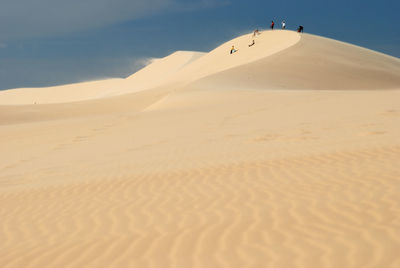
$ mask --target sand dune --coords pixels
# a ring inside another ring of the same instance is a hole
[[[0,104],[6,105],[41,104],[72,102],[119,95],[131,93],[150,89],[162,86],[172,85],[178,87],[206,76],[212,74],[232,68],[263,58],[282,50],[286,49],[300,40],[300,36],[296,33],[289,31],[278,31],[275,33],[266,32],[254,38],[252,35],[244,35],[228,42],[220,46],[209,53],[178,51],[162,59],[156,59],[146,67],[125,79],[113,79],[60,86],[43,88],[31,88],[8,90],[0,92]],[[233,43],[240,52],[233,55],[228,54]],[[250,48],[248,46],[253,38],[257,41],[257,45]]]
[[[109,79],[105,80],[94,81],[50,87],[36,88],[23,88],[0,91],[1,105],[23,105],[38,104],[61,103],[73,102],[77,101],[93,99],[103,94],[112,88],[125,88],[126,84],[123,79]]]
[[[378,89],[395,89],[399,87],[400,81],[400,60],[386,55],[352,45],[337,41],[307,34],[303,34],[300,41],[291,47],[268,57],[219,73],[209,76],[198,84],[208,85],[212,87],[237,87],[261,89],[315,89],[319,90]]]
[[[210,53],[178,52],[155,62],[126,79],[93,82],[50,89],[21,89],[0,93],[0,115],[0,267],[270,267],[398,267],[400,244],[400,169],[398,163],[400,156],[400,64],[398,59],[332,40],[286,31],[266,31],[256,38],[256,46],[248,47],[252,35],[246,35],[223,44]],[[232,43],[240,50],[233,55],[228,54]],[[31,104],[33,95],[45,104]],[[78,93],[84,91],[85,101]]]
[[[255,37],[251,34],[238,37],[223,44],[209,53],[178,51],[162,59],[156,59],[151,64],[125,79],[112,79],[74,84],[54,87],[7,90],[0,92],[0,105],[12,105],[62,103],[81,101],[127,94],[164,86],[179,88],[200,80],[195,86],[212,87],[240,87],[260,89],[391,89],[397,88],[400,82],[400,60],[396,58],[348,44],[325,38],[304,34],[300,35],[291,31],[267,31]],[[239,51],[230,56],[229,51],[233,44]],[[255,45],[250,47],[251,40],[255,40]]]
[[[125,94],[133,93],[157,87],[165,83],[168,78],[188,64],[204,54],[200,52],[183,52],[176,52],[162,59],[154,59],[150,65],[144,68],[133,75],[125,79],[111,79],[71,84],[60,86],[37,88],[25,88],[2,91],[0,91],[0,104],[7,105],[47,104],[56,103],[65,103],[96,99],[115,96]]]
[[[129,80],[130,84],[137,86],[141,85],[142,88],[149,88],[158,86],[170,80],[170,77],[175,75],[175,74],[183,69],[188,65],[205,55],[207,53],[198,52],[178,51],[162,59],[155,60],[151,64],[139,71],[128,77],[127,80]]]

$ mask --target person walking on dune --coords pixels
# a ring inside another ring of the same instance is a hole
[[[258,27],[255,31],[254,29],[253,36],[253,37],[257,37],[255,36],[260,35],[260,33],[258,29]]]
[[[234,48],[234,47],[233,45],[230,51],[230,54],[232,54],[236,52],[238,51]]]
[[[286,29],[286,22],[284,21],[282,21],[282,30]]]
[[[275,25],[274,21],[271,21],[271,24],[270,27],[272,31],[274,29],[274,25]]]

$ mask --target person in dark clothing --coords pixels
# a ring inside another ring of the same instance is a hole
[[[274,29],[274,25],[275,25],[274,21],[271,21],[271,24],[270,27],[272,31]]]
[[[300,25],[297,30],[297,32],[302,33],[304,28],[302,28],[304,27]]]

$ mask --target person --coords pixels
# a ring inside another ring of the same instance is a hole
[[[304,28],[302,27],[304,26],[300,25],[297,30],[297,32],[302,33]]]
[[[247,45],[250,47],[254,45],[255,45],[255,40],[253,39],[251,44]]]
[[[231,54],[235,53],[236,52],[238,51],[233,47],[235,46],[232,46],[230,53]]]
[[[274,21],[271,21],[271,24],[270,27],[272,31],[274,29],[274,25],[275,25]]]
[[[254,37],[255,37],[260,34],[258,29],[256,29],[255,31],[254,29],[253,36]]]
[[[284,21],[282,21],[282,30],[286,29],[286,22]]]

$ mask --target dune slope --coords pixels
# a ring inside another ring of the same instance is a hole
[[[29,88],[0,91],[0,104],[5,105],[19,105],[60,103],[73,102],[108,97],[119,95],[128,94],[163,86],[168,86],[181,87],[186,84],[211,74],[233,68],[266,57],[283,50],[295,44],[300,40],[300,36],[296,33],[288,31],[278,31],[275,33],[269,32],[265,32],[255,37],[248,35],[241,36],[221,45],[209,53],[178,51],[164,58],[154,60],[146,67],[125,79],[113,79],[42,88]],[[232,45],[235,45],[239,52],[232,55],[228,54]],[[257,45],[250,49],[248,46],[254,38]]]
[[[363,89],[394,89],[399,87],[400,81],[400,59],[389,56],[366,49],[330,39],[307,34],[303,34],[300,41],[293,46],[271,56],[212,75],[202,81],[197,85],[221,87],[233,87],[264,89],[322,89],[326,90]]]
[[[118,95],[134,93],[162,85],[167,79],[186,65],[202,56],[201,52],[188,52],[179,51],[161,59],[155,59],[147,66],[133,75],[125,79],[111,79],[49,87],[39,88],[25,88],[0,91],[0,105],[19,105],[40,104],[63,103],[75,102],[116,96]]]
[[[400,165],[400,83],[396,83],[398,63],[396,59],[330,40],[289,32],[262,32],[253,47],[247,47],[252,37],[247,35],[226,43],[207,55],[181,52],[155,63],[124,81],[147,89],[137,92],[76,102],[20,105],[0,105],[0,267],[10,268],[75,267],[147,267],[151,268],[224,267],[230,268],[253,267],[345,268],[372,267],[398,268],[400,264]],[[145,81],[163,70],[171,71],[157,81]],[[110,94],[126,92],[117,82],[110,89]],[[272,64],[289,73],[280,73],[267,67]],[[240,50],[231,56],[229,50],[232,43]],[[342,67],[349,71],[351,75],[344,80]],[[371,86],[365,84],[360,77],[365,75]],[[304,72],[297,62],[300,58],[304,63]],[[63,102],[62,94],[52,100]],[[323,49],[333,53],[329,58]],[[347,83],[338,84],[338,77]]]

